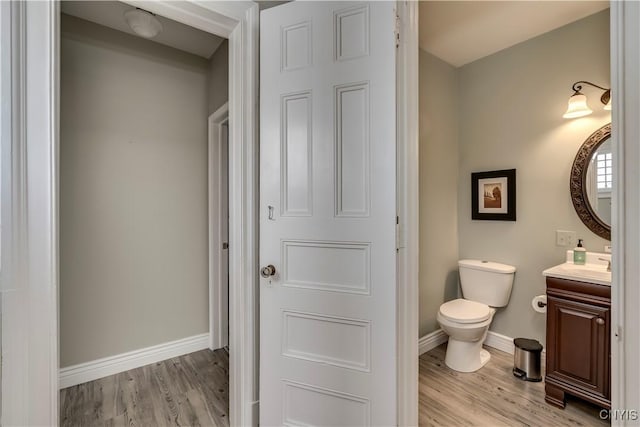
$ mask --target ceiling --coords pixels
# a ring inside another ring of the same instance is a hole
[[[609,1],[477,1],[421,1],[419,8],[420,30],[420,47],[456,67],[461,66],[580,19],[609,7]],[[158,15],[164,29],[153,41],[209,59],[222,42],[222,38],[163,17]],[[125,21],[122,14],[133,7],[117,1],[62,1],[62,12],[80,18],[130,34],[134,34]],[[261,9],[285,3],[280,1],[260,1]]]
[[[209,59],[220,45],[224,39],[215,35],[197,29],[160,16],[156,16],[163,26],[163,31],[151,40],[204,58]],[[130,34],[135,35],[124,20],[124,13],[133,7],[117,1],[61,1],[62,12],[101,25]]]
[[[458,67],[588,16],[609,7],[609,1],[421,1],[419,7],[420,34],[419,39],[421,48],[454,66]]]
[[[276,6],[290,2],[291,0],[253,0],[258,3],[260,11],[261,10],[263,10]]]

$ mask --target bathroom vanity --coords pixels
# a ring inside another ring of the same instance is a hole
[[[610,384],[611,284],[611,274],[608,267],[609,254],[587,253],[587,265],[579,266],[569,261],[544,271],[547,289],[547,315],[545,400],[549,403],[564,409],[566,393],[586,400],[610,410]]]

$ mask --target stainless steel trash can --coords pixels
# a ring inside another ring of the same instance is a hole
[[[538,382],[542,380],[541,369],[541,354],[543,347],[537,340],[522,338],[516,338],[514,341],[515,348],[514,355],[514,365],[513,372],[514,376],[526,381]]]

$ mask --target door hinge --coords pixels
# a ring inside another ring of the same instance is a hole
[[[401,24],[400,17],[396,12],[395,21],[395,27],[394,32],[396,48],[400,47],[400,32]]]

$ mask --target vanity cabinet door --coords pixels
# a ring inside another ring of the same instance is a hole
[[[547,376],[570,386],[568,393],[575,387],[579,392],[573,394],[580,396],[584,394],[591,400],[609,399],[609,364],[610,308],[588,304],[567,299],[549,296],[548,300],[547,333]]]

